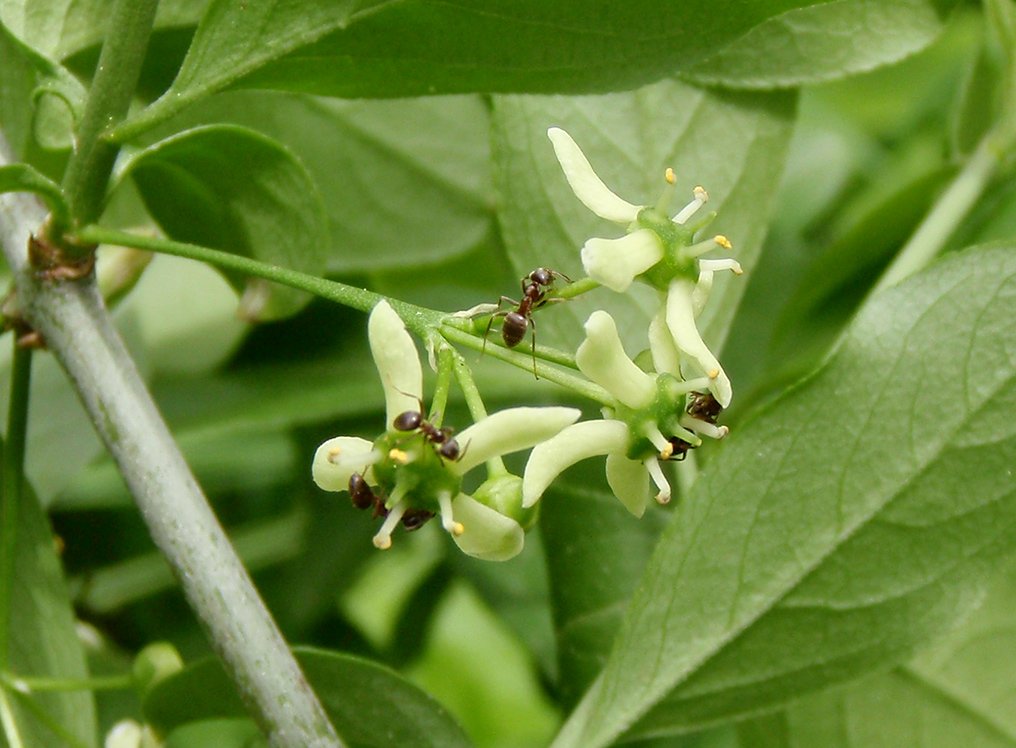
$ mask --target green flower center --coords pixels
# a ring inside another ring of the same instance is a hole
[[[681,251],[692,244],[695,230],[675,223],[670,218],[655,207],[646,207],[640,211],[635,222],[635,227],[649,229],[656,234],[663,248],[663,257],[657,264],[639,276],[640,279],[661,291],[665,291],[674,278],[681,276],[693,281],[697,280],[698,274],[696,259]]]
[[[373,467],[374,476],[382,495],[386,497],[396,496],[409,507],[423,509],[436,513],[440,511],[437,497],[443,494],[453,497],[459,494],[462,478],[449,467],[448,462],[437,453],[436,447],[423,433],[385,432],[373,444],[385,457]]]

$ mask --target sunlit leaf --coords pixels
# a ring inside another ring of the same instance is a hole
[[[607,667],[563,733],[559,745],[602,746],[623,732],[642,735],[689,730],[699,725],[761,709],[906,658],[916,648],[949,628],[972,604],[1016,534],[1016,501],[1011,472],[1016,456],[1016,424],[1010,416],[1016,397],[1016,258],[1011,246],[962,252],[870,302],[828,364],[732,435],[726,448],[708,466],[677,520],[664,533],[633,601]]]

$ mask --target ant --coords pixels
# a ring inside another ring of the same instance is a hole
[[[452,437],[453,429],[446,427],[439,428],[425,419],[420,411],[405,411],[396,417],[393,422],[393,426],[396,430],[406,432],[417,431],[423,434],[429,442],[437,446],[437,452],[442,458],[452,461],[458,461],[464,453],[456,440]]]
[[[700,392],[694,391],[689,394],[689,402],[686,410],[687,414],[699,420],[707,422],[715,425],[718,417],[724,408],[722,407],[710,392]]]
[[[689,416],[700,421],[715,425],[718,417],[724,409],[710,392],[700,392],[694,391],[689,394],[689,401],[685,411]],[[672,437],[668,440],[674,450],[668,459],[674,461],[683,461],[691,450],[696,448],[696,446],[678,437]]]
[[[494,318],[503,317],[501,332],[504,343],[509,349],[517,346],[524,338],[529,327],[533,328],[532,354],[535,376],[536,362],[535,352],[536,340],[536,328],[532,313],[546,304],[560,299],[547,299],[546,294],[550,287],[559,276],[569,283],[573,281],[562,272],[540,267],[521,279],[522,298],[518,301],[501,295],[498,306],[506,302],[516,306],[515,310],[499,311],[492,314],[484,334],[484,349]]]
[[[353,506],[360,510],[373,507],[373,518],[385,516],[389,513],[382,498],[374,493],[361,474],[353,473],[350,478],[348,488]],[[433,517],[434,513],[424,509],[410,508],[404,512],[401,522],[407,531],[416,530]]]
[[[666,459],[669,461],[683,461],[686,457],[689,451],[696,448],[696,446],[678,437],[670,437],[668,440],[673,449],[672,454]]]

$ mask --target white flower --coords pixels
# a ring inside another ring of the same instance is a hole
[[[742,272],[739,264],[733,259],[711,260],[698,257],[717,247],[731,249],[730,243],[722,234],[697,244],[691,241],[696,230],[685,227],[686,222],[708,201],[708,195],[702,187],[693,188],[693,200],[672,216],[667,216],[663,209],[670,195],[667,191],[656,206],[636,206],[617,196],[600,180],[575,142],[563,129],[551,127],[547,132],[567,180],[580,201],[597,215],[625,226],[628,233],[619,239],[590,238],[580,250],[583,266],[588,276],[616,292],[625,292],[637,276],[641,277],[665,293],[665,311],[656,324],[656,334],[668,331],[676,349],[673,355],[661,356],[667,361],[656,360],[657,371],[683,376],[685,372],[710,378],[709,389],[722,407],[728,407],[732,397],[730,382],[715,356],[707,348],[694,322],[707,300],[715,270],[732,270],[736,275]],[[673,171],[668,169],[665,177],[669,186],[674,185]]]
[[[440,515],[441,523],[465,553],[489,560],[507,560],[522,550],[524,531],[519,522],[476,499],[486,497],[486,483],[471,496],[460,490],[463,475],[476,466],[507,453],[522,450],[551,437],[578,419],[578,409],[559,407],[519,407],[498,412],[480,420],[454,436],[434,428],[444,441],[454,439],[458,446],[456,458],[444,457],[439,451],[440,444],[417,427],[399,430],[397,422],[406,413],[418,414],[422,400],[422,370],[417,350],[401,319],[384,300],[373,309],[368,325],[370,346],[385,393],[387,431],[373,443],[360,437],[342,436],[325,441],[316,451],[311,474],[320,488],[331,491],[355,490],[386,517],[374,538],[376,548],[390,548],[392,533],[400,522],[413,529],[435,513]]]
[[[710,436],[725,435],[724,429],[686,416],[683,404],[686,394],[709,384],[707,377],[680,382],[669,373],[655,376],[641,370],[625,353],[613,319],[605,311],[595,311],[585,323],[586,337],[576,353],[576,362],[582,373],[608,391],[617,401],[616,407],[608,409],[603,420],[581,422],[564,428],[555,436],[539,444],[533,449],[523,477],[522,500],[524,508],[535,504],[553,480],[563,471],[580,460],[597,455],[606,455],[606,472],[608,483],[616,496],[633,515],[642,516],[648,504],[650,481],[657,486],[656,500],[663,504],[671,499],[671,489],[659,461],[670,459],[678,443],[690,448],[700,443],[699,432]],[[666,345],[673,346],[668,337],[660,354],[661,359],[668,354]]]

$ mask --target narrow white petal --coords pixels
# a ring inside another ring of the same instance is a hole
[[[707,302],[714,283],[714,270],[702,269],[700,260],[700,273],[692,294],[692,303],[693,315],[697,318],[703,310]]]
[[[624,452],[628,444],[629,434],[627,424],[612,419],[581,422],[567,427],[554,437],[535,446],[526,467],[523,479],[523,507],[530,507],[536,503],[550,484],[559,474],[578,461],[597,455],[603,455],[613,452]]]
[[[369,319],[368,334],[371,350],[384,390],[387,424],[389,429],[395,417],[404,412],[419,410],[422,396],[422,369],[415,345],[403,322],[387,302],[383,300],[374,307]]]
[[[559,128],[553,127],[548,130],[548,134],[566,178],[575,194],[584,205],[597,215],[608,220],[623,224],[627,224],[635,220],[641,208],[625,201],[610,190],[595,173],[581,150],[568,133]]]
[[[709,350],[700,336],[695,323],[693,311],[693,298],[694,284],[688,280],[679,279],[672,282],[668,290],[667,303],[667,325],[674,339],[676,346],[686,359],[693,362],[696,376],[704,373],[711,381],[709,389],[722,407],[727,408],[733,395],[730,382],[715,356]]]
[[[649,343],[655,371],[662,373],[666,372],[680,378],[680,359],[678,350],[675,346],[674,339],[666,323],[666,309],[665,304],[661,304],[660,308],[651,321],[648,330]]]
[[[350,478],[353,473],[364,473],[375,460],[372,442],[358,437],[341,436],[330,439],[319,446],[315,454],[312,467],[312,473],[315,483],[325,491],[347,491]]]
[[[520,525],[514,520],[476,501],[466,494],[459,494],[453,502],[452,507],[456,521],[462,524],[463,532],[452,539],[465,554],[484,560],[495,561],[506,561],[517,555],[522,550],[524,543],[524,532]]]
[[[587,275],[614,291],[625,292],[636,276],[646,271],[662,259],[663,249],[659,239],[655,233],[648,229],[641,229],[617,239],[590,238],[581,249],[581,259]]]
[[[641,370],[627,355],[620,340],[614,320],[606,311],[596,310],[585,323],[586,338],[576,351],[576,362],[581,372],[605,389],[620,402],[632,408],[646,407],[656,395],[655,379]]]
[[[556,407],[520,407],[503,410],[490,415],[464,430],[455,437],[463,453],[461,458],[450,465],[457,473],[461,474],[493,457],[529,448],[552,437],[566,427],[577,421],[581,413],[577,408]]]
[[[649,486],[650,476],[644,465],[640,462],[631,460],[620,453],[607,454],[606,463],[606,476],[610,488],[627,510],[637,517],[642,517],[649,502]]]

